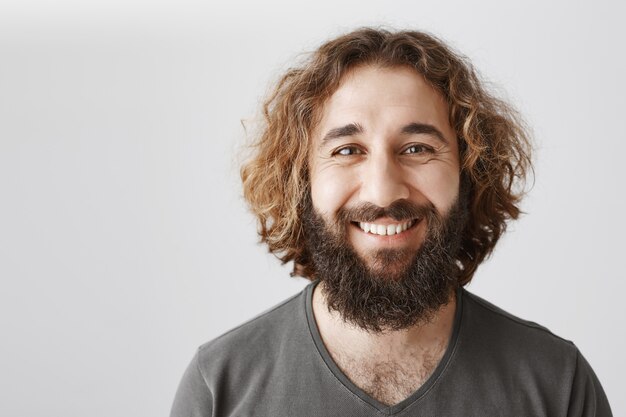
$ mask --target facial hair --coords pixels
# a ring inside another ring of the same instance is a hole
[[[340,208],[333,224],[328,224],[314,208],[309,194],[304,205],[303,222],[307,250],[315,270],[315,276],[319,281],[329,309],[338,312],[343,320],[369,332],[377,333],[405,329],[419,323],[428,322],[439,308],[448,302],[452,293],[458,286],[457,280],[460,270],[456,260],[468,214],[465,195],[462,191],[446,215],[442,216],[432,204],[418,205],[407,200],[398,200],[385,209],[366,203],[353,208]],[[425,223],[427,230],[424,240],[418,250],[413,253],[406,249],[381,249],[369,255],[372,266],[368,265],[355,251],[347,238],[347,227],[354,227],[351,222],[373,222],[380,217],[389,217],[399,222],[415,219]]]

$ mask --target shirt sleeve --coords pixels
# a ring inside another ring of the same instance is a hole
[[[198,352],[196,354],[187,368],[178,387],[171,410],[170,417],[211,417],[213,400],[212,395],[199,369],[198,362]]]
[[[604,391],[597,377],[589,364],[579,351],[577,351],[577,361],[575,374],[571,393],[568,413],[568,417],[613,417],[608,400]]]

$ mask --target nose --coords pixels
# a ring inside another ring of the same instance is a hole
[[[368,160],[364,165],[364,171],[362,175],[360,194],[361,201],[368,202],[383,208],[387,207],[397,200],[409,198],[410,192],[406,176],[406,173],[392,155],[374,155],[370,154]]]

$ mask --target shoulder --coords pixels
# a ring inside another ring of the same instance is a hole
[[[520,318],[467,291],[462,289],[461,316],[458,339],[455,349],[456,359],[450,375],[461,381],[471,380],[470,390],[475,398],[487,396],[486,401],[496,404],[507,404],[524,412],[508,412],[503,415],[585,415],[610,416],[611,412],[604,391],[592,369],[573,342],[558,336],[540,324]]]
[[[242,399],[240,389],[255,385],[255,381],[266,378],[272,371],[281,354],[281,345],[288,345],[287,341],[298,337],[302,327],[306,328],[306,315],[304,305],[306,289],[212,340],[200,346],[184,374],[179,386],[170,416],[205,416],[214,415],[214,409],[233,406]]]
[[[197,353],[197,359],[200,370],[205,376],[212,375],[219,375],[225,372],[245,372],[253,365],[260,362],[266,362],[273,357],[283,344],[300,336],[307,327],[305,307],[305,295],[307,288],[251,319],[216,338],[200,346]]]
[[[466,290],[463,290],[463,300],[466,315],[470,316],[469,319],[476,322],[474,324],[484,327],[494,326],[499,330],[505,331],[507,336],[513,336],[517,334],[524,337],[531,337],[531,339],[538,339],[543,342],[550,342],[560,346],[567,346],[571,348],[574,346],[572,342],[555,334],[545,327],[535,322],[523,319],[510,313],[482,298]]]
[[[532,321],[525,320],[514,315],[470,292],[463,290],[463,318],[462,329],[465,348],[477,354],[487,352],[495,359],[499,359],[503,363],[512,364],[517,367],[528,365],[528,369],[561,369],[573,373],[576,367],[578,350],[574,343],[555,334],[545,327]]]

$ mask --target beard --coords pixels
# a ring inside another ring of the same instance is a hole
[[[444,218],[432,204],[418,205],[407,200],[398,200],[387,208],[380,208],[367,202],[354,208],[343,208],[339,210],[334,224],[328,224],[314,208],[309,193],[305,201],[302,220],[307,250],[329,309],[338,312],[343,320],[369,332],[377,333],[405,329],[416,324],[429,322],[437,310],[449,301],[453,290],[457,288],[460,269],[456,256],[461,246],[461,239],[468,215],[466,192],[462,191]],[[391,248],[378,250],[366,255],[368,263],[357,254],[347,238],[348,227],[352,227],[351,222],[373,222],[380,217],[389,217],[399,222],[416,219],[427,227],[425,238],[417,250]]]

